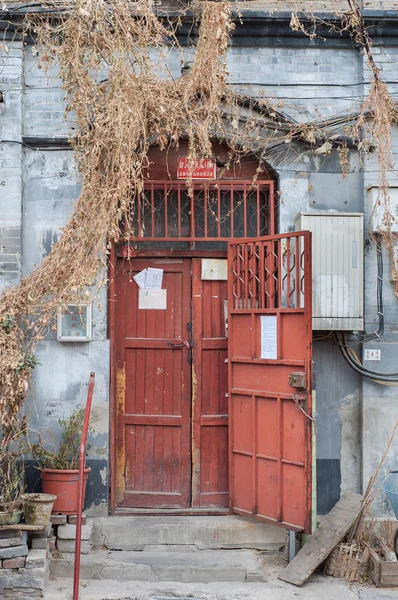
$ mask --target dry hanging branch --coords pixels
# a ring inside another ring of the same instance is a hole
[[[0,300],[0,409],[3,440],[16,427],[35,362],[34,351],[39,341],[43,339],[58,307],[76,299],[80,301],[88,296],[87,285],[105,285],[98,274],[107,262],[107,241],[119,240],[122,218],[129,229],[136,194],[142,190],[150,145],[156,143],[161,149],[185,135],[189,139],[189,158],[211,155],[211,137],[223,127],[220,105],[221,98],[227,97],[225,55],[233,26],[228,5],[224,2],[201,2],[200,29],[195,58],[191,71],[185,76],[176,80],[164,77],[170,46],[178,47],[172,24],[160,22],[151,10],[149,1],[140,0],[133,11],[129,0],[77,0],[50,22],[46,16],[36,14],[28,17],[27,24],[37,36],[43,65],[58,64],[67,98],[67,112],[72,114],[77,134],[74,143],[82,179],[82,189],[70,220],[63,230],[61,237],[43,263],[17,286],[4,292]]]

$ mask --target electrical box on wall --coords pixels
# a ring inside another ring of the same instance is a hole
[[[382,199],[379,199],[379,190],[378,186],[370,186],[367,188],[368,198],[369,230],[371,232],[376,233],[385,231],[387,223],[386,224],[385,208]],[[398,187],[390,186],[388,190],[389,200],[389,211],[391,222],[391,231],[397,233],[398,233]]]
[[[363,253],[364,215],[360,213],[311,212],[298,214],[294,222],[296,231],[312,231],[312,268],[313,290],[313,330],[338,330],[343,331],[362,330],[364,326],[363,305],[364,301],[363,292],[363,274],[364,270]]]

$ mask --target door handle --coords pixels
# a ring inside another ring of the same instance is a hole
[[[167,345],[174,349],[179,348],[187,347],[190,351],[190,344],[186,341],[181,341],[183,342],[175,343],[171,342],[167,342]]]

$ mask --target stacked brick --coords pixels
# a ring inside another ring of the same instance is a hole
[[[0,531],[0,568],[7,569],[24,568],[25,566],[26,558],[28,554],[27,537],[27,532],[20,532],[13,530],[7,530],[3,531]]]
[[[37,532],[20,531],[13,529],[0,529],[0,598],[17,600],[22,599],[31,600],[43,597],[45,581],[48,575],[48,552],[55,542],[52,538],[52,528],[50,524],[45,530]]]

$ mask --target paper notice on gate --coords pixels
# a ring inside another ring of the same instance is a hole
[[[167,290],[165,289],[157,290],[139,289],[139,298],[138,307],[139,309],[166,310],[167,306]]]
[[[133,277],[134,280],[140,289],[145,289],[147,273],[147,269],[144,269]]]
[[[261,335],[261,358],[266,359],[277,359],[277,317],[274,315],[269,315],[260,317]]]
[[[162,286],[163,276],[163,269],[151,268],[147,268],[132,277],[140,289],[155,289],[160,290]]]
[[[146,281],[145,289],[160,290],[162,286],[163,274],[163,269],[153,268],[147,268]]]

